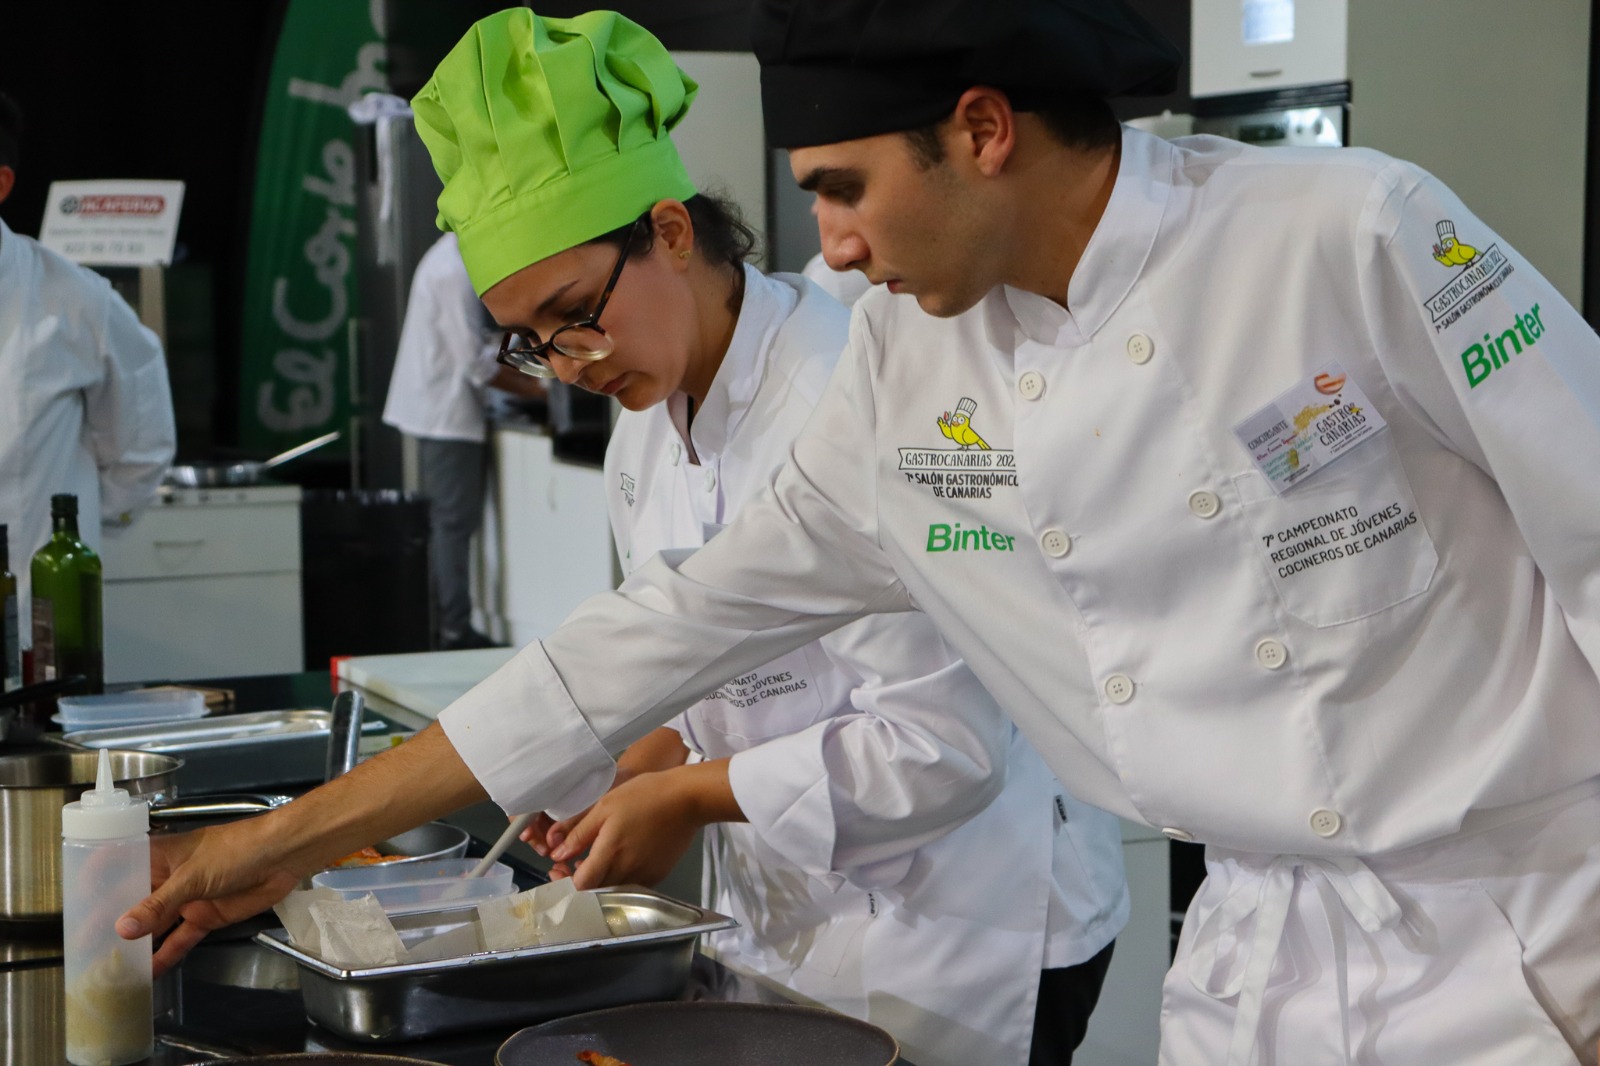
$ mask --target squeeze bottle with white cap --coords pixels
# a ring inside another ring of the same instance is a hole
[[[63,850],[62,865],[66,1056],[76,1066],[123,1066],[149,1057],[153,1051],[151,938],[126,941],[115,932],[116,919],[150,893],[149,809],[144,800],[114,786],[108,750],[101,749],[96,786],[62,809]]]

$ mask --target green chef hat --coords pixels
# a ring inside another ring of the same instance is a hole
[[[592,11],[573,18],[544,18],[523,7],[499,12],[474,24],[412,101],[416,127],[445,186],[438,200],[438,226],[457,233],[461,255],[477,294],[527,265],[628,224],[661,199],[687,199],[697,193],[668,133],[686,114],[698,85],[677,67],[662,44],[641,26],[612,11]]]

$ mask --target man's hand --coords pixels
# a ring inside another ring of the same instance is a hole
[[[560,877],[569,870],[579,890],[621,883],[654,884],[666,876],[691,844],[697,830],[715,821],[744,821],[728,781],[726,758],[658,772],[640,774],[611,790],[583,815],[552,825],[547,837],[561,839],[549,852],[556,865],[551,876]],[[587,849],[588,856],[577,861]]]
[[[155,956],[156,973],[169,969],[212,930],[260,912],[288,894],[304,876],[355,850],[488,797],[436,723],[400,746],[388,750],[287,805],[258,818],[175,837],[152,839],[152,894],[119,919],[116,932],[126,940],[171,931]]]
[[[210,932],[253,915],[275,904],[296,887],[303,873],[276,862],[261,844],[255,820],[178,835],[156,836],[151,839],[153,893],[117,921],[117,933],[127,939],[168,933],[153,958],[155,975],[165,973]]]

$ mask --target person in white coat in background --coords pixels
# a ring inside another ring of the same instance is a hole
[[[478,299],[460,257],[455,233],[445,233],[422,255],[414,271],[382,420],[416,440],[420,488],[430,501],[430,564],[439,648],[446,650],[493,646],[494,640],[473,627],[469,548],[482,523],[489,464],[487,429],[490,389],[526,398],[544,397],[543,384],[496,362],[495,349],[499,334]]]
[[[156,335],[145,327],[103,276],[66,259],[0,222],[0,379],[7,383],[0,391],[0,523],[8,526],[12,568],[18,578],[21,631],[29,633],[30,578],[27,560],[50,536],[50,496],[64,493],[77,495],[82,538],[98,549],[101,523],[124,520],[153,499],[175,452],[175,420],[164,353]],[[0,204],[11,194],[19,172],[23,120],[19,106],[0,91]]]
[[[661,879],[705,827],[709,904],[741,922],[707,945],[724,961],[890,1030],[922,1066],[1068,1063],[1083,1033],[1128,908],[1116,819],[1071,799],[923,617],[904,615],[865,620],[738,677],[622,753],[617,786],[583,817],[556,826],[541,846],[577,877],[581,887]],[[663,550],[698,548],[768,485],[829,379],[848,332],[848,310],[799,276],[766,276],[745,262],[754,240],[728,205],[693,188],[669,139],[645,140],[626,122],[618,135],[588,125],[613,112],[632,113],[642,89],[653,111],[681,119],[695,90],[652,36],[611,12],[545,20],[523,9],[485,19],[446,61],[415,103],[420,131],[447,181],[440,215],[462,232],[461,253],[487,308],[510,329],[501,358],[522,370],[613,397],[624,407],[605,456],[607,496],[622,567],[630,572]],[[622,188],[556,177],[577,153],[622,138],[614,165],[629,169]],[[509,184],[465,205],[451,196],[486,172],[507,173]],[[494,115],[492,141],[461,131],[478,112]],[[546,130],[558,128],[567,157],[545,156]],[[652,80],[613,81],[608,70],[642,68]],[[486,208],[497,212],[493,233],[472,233]],[[600,75],[583,59],[598,51]]]

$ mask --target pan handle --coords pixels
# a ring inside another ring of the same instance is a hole
[[[325,768],[325,781],[330,781],[352,769],[359,760],[359,749],[364,712],[364,698],[359,691],[348,689],[338,693],[333,702],[331,710],[329,742]]]

